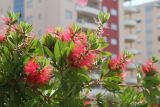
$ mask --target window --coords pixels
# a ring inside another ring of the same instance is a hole
[[[112,31],[113,30],[117,30],[118,29],[117,24],[112,23],[111,26]]]
[[[68,10],[67,9],[65,15],[67,19],[72,19],[73,15],[72,17],[72,11]]]
[[[139,26],[136,30],[136,34],[142,33],[140,32],[142,31],[140,27]]]
[[[27,8],[29,8],[33,7],[33,0],[27,0]]]
[[[158,42],[160,42],[160,35],[158,38]]]
[[[160,12],[157,16],[158,19],[160,19]]]
[[[157,29],[160,29],[160,24],[158,24],[157,27]]]
[[[106,6],[103,6],[102,8],[103,12],[107,12],[108,10]]]
[[[111,15],[116,16],[117,16],[117,10],[112,8],[111,7],[110,13],[111,11]]]
[[[117,39],[112,38],[111,41],[112,46],[113,45],[117,45]]]
[[[106,41],[104,42],[108,42],[108,38],[106,36],[104,40]]]

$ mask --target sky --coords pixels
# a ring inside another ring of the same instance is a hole
[[[148,3],[154,1],[160,1],[160,0],[132,0],[132,5],[139,5],[144,3]],[[126,6],[130,5],[129,1],[128,3],[123,4]]]

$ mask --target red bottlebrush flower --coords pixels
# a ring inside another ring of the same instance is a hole
[[[63,33],[62,38],[62,40],[66,42],[68,42],[72,39],[73,31],[71,28],[69,28]]]
[[[93,53],[89,53],[85,56],[81,58],[83,59],[79,60],[79,62],[78,66],[81,67],[87,67],[87,68],[91,67],[91,65],[93,62],[95,58],[95,55]]]
[[[52,69],[51,66],[47,66],[46,68],[45,66],[39,74],[37,78],[37,84],[39,85],[43,85],[47,83],[51,78],[51,73]]]
[[[82,6],[86,6],[88,2],[88,0],[78,0],[76,1],[78,5]]]
[[[78,35],[78,36],[74,38],[74,43],[78,45],[80,44],[84,44],[82,45],[87,46],[87,36],[84,34],[82,33]]]
[[[110,60],[109,64],[109,68],[112,70],[116,71],[117,70],[124,70],[126,66],[126,65],[128,62],[128,58],[127,57],[123,55],[124,56],[119,56],[115,58]]]
[[[91,101],[84,101],[84,105],[86,106],[87,105],[91,105]]]
[[[151,72],[157,71],[157,67],[155,65],[154,66],[152,61],[148,61],[147,63],[142,65],[142,71],[146,74],[150,73]]]
[[[4,42],[6,39],[5,35],[0,34],[0,42]]]
[[[33,60],[31,60],[25,65],[24,70],[26,74],[32,74],[36,72],[39,66],[40,65]]]
[[[77,61],[79,58],[80,60],[80,58],[86,51],[86,47],[85,47],[82,45],[75,45],[75,46],[71,53],[70,58],[72,61]]]
[[[10,21],[11,22],[10,18],[3,16],[2,18],[3,22],[7,25],[9,25]]]
[[[34,73],[27,75],[26,82],[33,86],[37,85],[37,80],[38,72],[34,72]]]
[[[46,84],[51,78],[51,74],[52,68],[51,66],[44,67],[40,72],[37,70],[39,66],[34,60],[29,61],[27,64],[26,64],[24,69],[26,74],[27,74],[26,81],[28,83],[32,86],[38,86]]]

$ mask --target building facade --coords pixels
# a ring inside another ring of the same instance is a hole
[[[106,49],[112,53],[112,57],[116,57],[119,53],[119,40],[120,32],[119,27],[120,29],[119,24],[120,20],[118,19],[120,18],[119,15],[119,8],[121,5],[121,1],[117,0],[103,0],[102,6],[102,10],[105,12],[110,12],[110,16],[111,15],[109,20],[106,24],[106,26],[104,28],[105,35],[104,36],[106,37],[106,41],[109,43],[109,47]]]

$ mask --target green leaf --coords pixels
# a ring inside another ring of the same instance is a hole
[[[118,84],[122,81],[120,77],[114,77],[116,76],[112,77],[108,77],[103,81],[103,85],[107,90],[115,92],[115,91],[120,90],[120,88]]]
[[[49,47],[44,46],[44,50],[47,55],[51,58],[54,59],[54,55],[53,54],[48,48]]]
[[[101,78],[107,74],[109,72],[108,67],[109,59],[107,59],[103,62],[102,67],[101,74]]]
[[[61,51],[59,45],[60,47],[60,43],[59,40],[57,40],[54,48],[54,54],[56,62],[58,63],[61,57]]]

